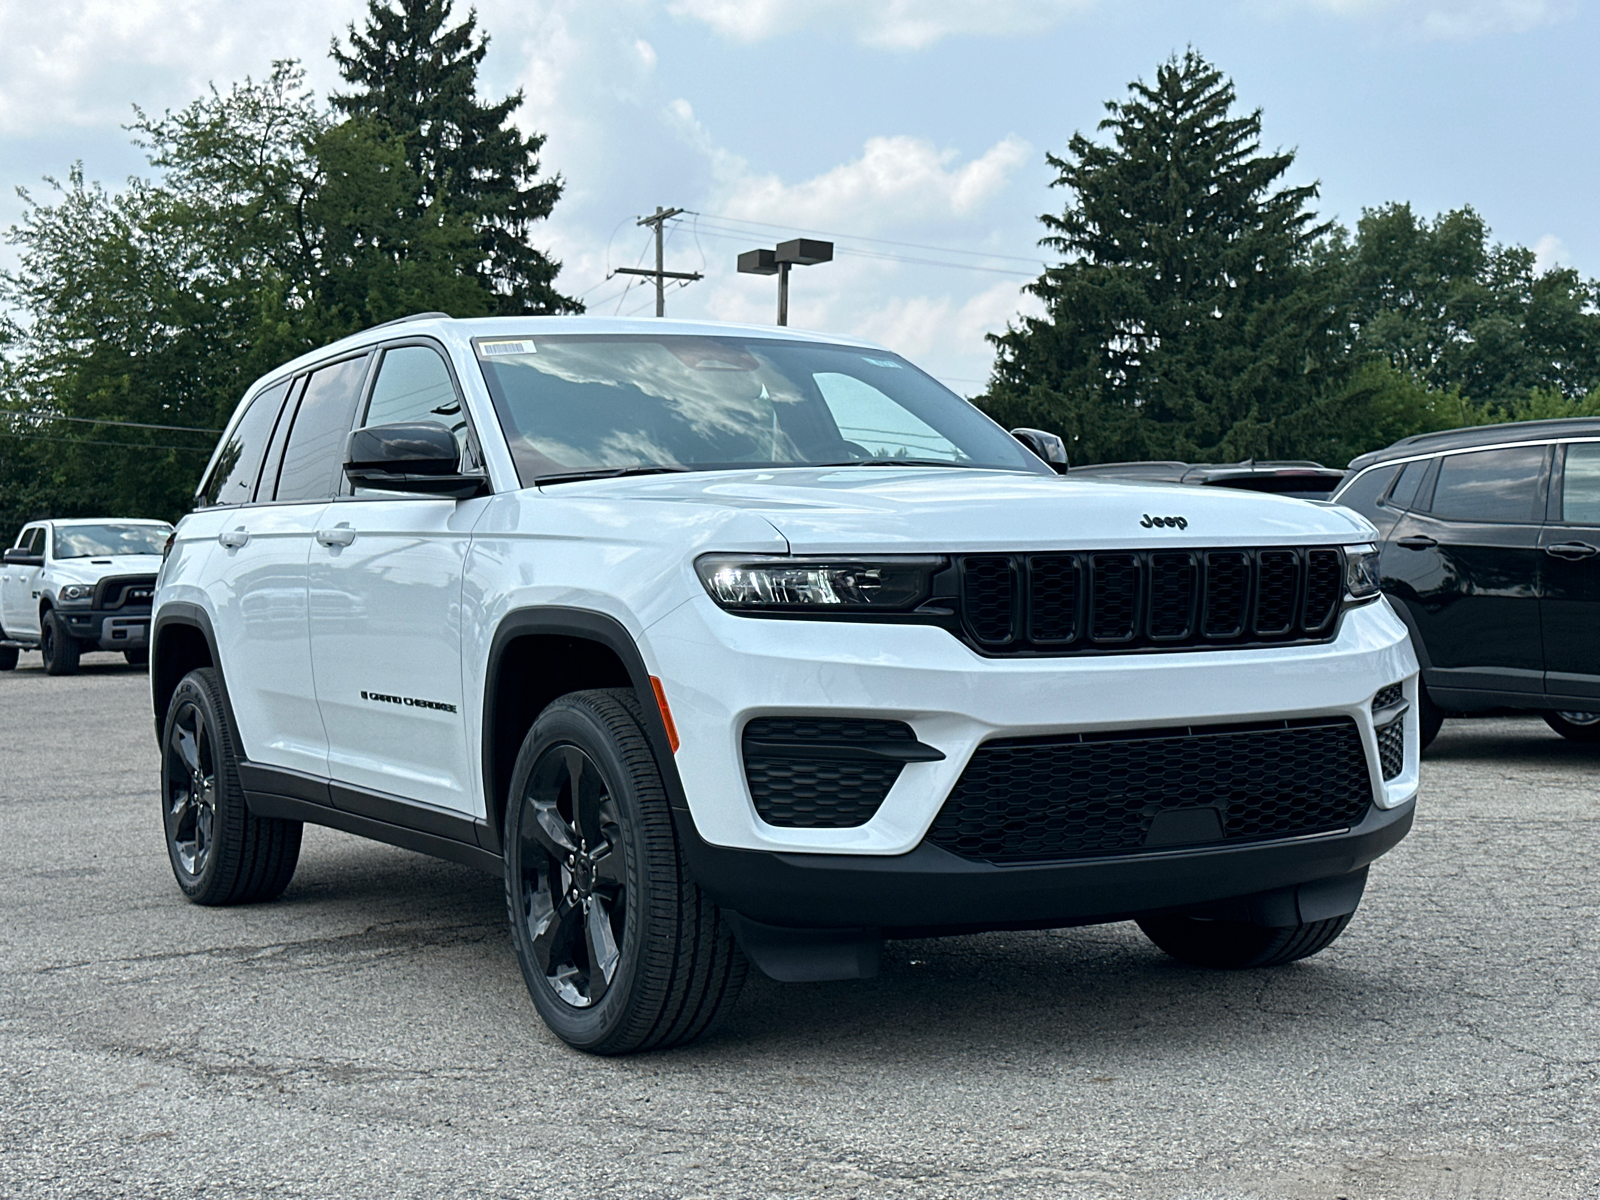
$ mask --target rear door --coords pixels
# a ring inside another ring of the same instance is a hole
[[[0,624],[10,636],[22,635],[29,638],[38,638],[39,630],[37,590],[42,568],[17,564],[0,564]],[[25,526],[19,535],[15,548],[36,555],[44,554],[45,528],[41,525]]]
[[[1579,707],[1586,700],[1594,711],[1600,711],[1600,442],[1572,442],[1558,448],[1548,508],[1548,519],[1541,536],[1544,578],[1541,603],[1547,691],[1559,703]]]
[[[469,815],[481,810],[465,729],[461,665],[461,594],[464,561],[471,532],[489,500],[485,497],[467,501],[366,489],[350,493],[346,490],[324,514],[310,557],[311,647],[318,700],[329,739],[330,777],[335,781]],[[466,468],[475,456],[458,387],[445,356],[431,344],[421,341],[384,347],[359,426],[433,421],[453,430]],[[335,790],[335,805],[362,803]],[[394,813],[369,807],[368,815],[391,819]]]
[[[1549,446],[1524,445],[1444,454],[1430,464],[1408,512],[1397,520],[1385,544],[1381,565],[1385,591],[1405,607],[1425,645],[1430,665],[1426,680],[1431,688],[1537,694],[1543,692],[1544,652],[1540,621],[1541,535]],[[1403,474],[1390,495],[1396,501],[1400,482],[1410,483]]]

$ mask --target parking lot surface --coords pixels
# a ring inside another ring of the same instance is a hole
[[[511,954],[499,881],[467,869],[310,827],[296,880],[279,903],[208,911],[186,903],[172,880],[159,829],[156,752],[144,676],[110,655],[86,655],[81,676],[49,679],[30,655],[0,679],[0,959],[0,1196],[1143,1197],[1600,1197],[1600,867],[1600,751],[1565,743],[1534,718],[1450,722],[1425,761],[1423,797],[1414,834],[1375,867],[1364,906],[1344,938],[1315,959],[1271,972],[1205,973],[1166,960],[1130,925],[892,944],[873,982],[781,986],[754,978],[721,1032],[688,1049],[621,1060],[588,1059],[564,1047],[537,1021]]]

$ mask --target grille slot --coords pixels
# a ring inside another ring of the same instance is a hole
[[[1372,703],[1372,711],[1375,713],[1402,702],[1404,698],[1403,685],[1396,683],[1380,689],[1375,696]]]
[[[904,762],[869,756],[873,743],[916,743],[913,731],[904,722],[843,718],[774,717],[753,719],[746,725],[742,740],[745,774],[758,815],[769,825],[791,828],[848,828],[866,824],[875,814],[903,768]]]
[[[997,653],[1081,654],[1207,646],[1278,644],[1324,640],[1334,635],[1341,608],[1345,567],[1344,552],[1336,547],[1249,549],[1104,551],[1089,553],[987,554],[958,557],[960,618],[967,638],[980,649]]]
[[[1402,715],[1376,731],[1382,776],[1386,781],[1396,778],[1401,774],[1404,764],[1404,719]]]
[[[1372,786],[1357,726],[1348,717],[1204,731],[1174,730],[992,741],[980,746],[933,823],[927,840],[962,857],[995,863],[1033,862],[1136,853],[1175,845],[1162,837],[1147,845],[1157,816],[1177,810],[1214,810],[1224,844],[1336,831],[1359,823],[1372,802]]]

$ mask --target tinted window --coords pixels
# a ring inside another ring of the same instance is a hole
[[[253,399],[230,435],[200,496],[201,503],[206,506],[243,504],[251,501],[266,447],[287,390],[287,382],[262,391]]]
[[[362,426],[402,423],[430,422],[444,425],[454,433],[459,450],[466,445],[466,421],[447,366],[439,353],[425,347],[411,346],[391,349],[385,352]]]
[[[1562,520],[1566,522],[1600,525],[1600,443],[1581,443],[1567,446],[1562,486]]]
[[[1395,486],[1385,501],[1385,505],[1402,511],[1409,510],[1415,501],[1418,488],[1426,474],[1432,460],[1425,459],[1406,463]]]
[[[1510,448],[1449,455],[1442,461],[1432,500],[1432,514],[1441,519],[1506,523],[1538,523],[1537,499],[1545,455],[1545,446],[1522,446]]]
[[[1337,496],[1336,502],[1371,518],[1375,515],[1377,500],[1397,474],[1398,468],[1394,466],[1384,466],[1370,469],[1353,479]]]
[[[346,360],[313,372],[309,377],[290,432],[275,493],[276,500],[311,500],[329,498],[334,494],[337,475],[354,416],[367,361],[365,357]]]

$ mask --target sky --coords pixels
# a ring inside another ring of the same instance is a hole
[[[479,0],[477,14],[492,43],[479,81],[488,97],[523,90],[519,124],[547,136],[542,165],[565,180],[565,194],[534,240],[564,264],[557,285],[601,314],[649,315],[654,292],[610,271],[650,263],[649,233],[635,222],[661,205],[689,210],[668,226],[667,269],[703,272],[705,279],[667,293],[668,316],[764,323],[775,320],[776,280],[735,273],[737,253],[799,235],[833,238],[836,260],[793,272],[790,324],[873,339],[915,360],[964,395],[982,391],[994,355],[984,337],[1037,306],[1021,289],[1043,266],[1038,215],[1065,205],[1044,155],[1062,152],[1074,131],[1092,135],[1107,102],[1190,46],[1234,79],[1241,109],[1262,109],[1264,148],[1297,151],[1289,182],[1320,184],[1319,212],[1351,226],[1364,208],[1404,200],[1428,216],[1469,203],[1485,216],[1497,240],[1535,247],[1542,265],[1567,265],[1600,277],[1600,137],[1594,77],[1600,54],[1600,0]],[[328,43],[365,12],[367,0],[0,0],[0,184],[0,228],[22,217],[14,185],[48,199],[47,174],[63,178],[74,161],[108,186],[150,170],[124,128],[136,106],[157,113],[248,76],[264,77],[274,59],[299,58],[322,95],[339,86]]]

